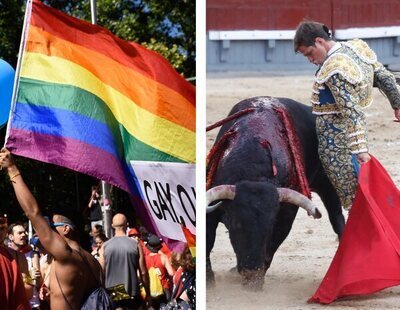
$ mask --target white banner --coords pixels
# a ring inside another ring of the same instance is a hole
[[[195,180],[195,164],[158,162],[140,161],[131,161],[132,167],[138,179],[144,200],[151,215],[160,233],[164,236],[175,240],[186,241],[180,225],[180,218],[182,217],[188,229],[195,235],[196,229],[196,203]]]

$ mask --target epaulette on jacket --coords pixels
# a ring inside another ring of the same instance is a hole
[[[363,76],[362,71],[360,67],[352,58],[345,54],[338,52],[330,56],[322,65],[316,76],[316,82],[320,84],[324,83],[331,77],[336,74],[339,74],[350,83],[354,85],[359,83],[363,80]]]
[[[356,39],[341,43],[346,46],[359,56],[360,59],[369,64],[375,64],[377,61],[377,57],[375,53],[372,49],[370,49],[366,42],[360,39]]]

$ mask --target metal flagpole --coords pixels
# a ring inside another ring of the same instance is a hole
[[[90,0],[91,12],[91,20],[92,24],[96,25],[97,23],[97,9],[96,0]]]
[[[18,59],[15,74],[13,90],[10,112],[9,120],[7,124],[5,140],[4,141],[4,147],[8,139],[11,127],[11,120],[13,116],[19,83],[19,77],[23,55],[25,49],[26,43],[26,39],[29,27],[29,23],[31,15],[32,7],[32,0],[28,0],[26,3],[26,13],[25,11],[23,26],[19,51]]]
[[[111,217],[111,208],[109,196],[110,188],[109,184],[104,181],[101,181],[102,185],[102,203],[103,225],[105,233],[108,239],[112,237]]]
[[[110,199],[109,195],[110,187],[105,181],[101,181],[101,191],[102,197],[101,202],[102,202],[101,206],[102,210],[103,224],[104,230],[107,237],[110,238],[112,237],[111,220],[111,212]],[[91,20],[92,24],[96,25],[97,23],[97,9],[96,0],[90,0],[91,14]]]
[[[28,224],[28,242],[30,242],[32,238],[33,234],[33,229],[31,221],[29,219]]]

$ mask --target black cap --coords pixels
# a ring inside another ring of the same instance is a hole
[[[159,237],[155,235],[150,235],[146,244],[147,247],[151,252],[156,253],[161,249],[162,245],[162,241]]]

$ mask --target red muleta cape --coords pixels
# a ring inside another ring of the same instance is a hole
[[[356,194],[341,241],[328,271],[318,289],[308,301],[324,304],[328,304],[341,297],[356,295],[364,295],[373,293],[388,287],[400,285],[400,192],[395,185],[386,171],[378,161],[372,157],[370,161],[361,166],[358,182],[358,188]]]

